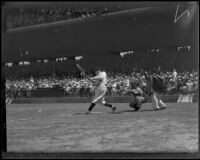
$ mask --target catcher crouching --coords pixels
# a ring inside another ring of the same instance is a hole
[[[143,103],[147,102],[147,96],[142,90],[139,86],[139,83],[137,82],[132,82],[131,84],[132,88],[131,90],[127,90],[127,91],[132,93],[133,94],[133,98],[131,102],[129,104],[130,107],[135,109],[137,111],[140,109]]]

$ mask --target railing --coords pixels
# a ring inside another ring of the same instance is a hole
[[[85,88],[78,90],[74,89],[74,90],[67,91],[63,88],[39,88],[35,89],[29,90],[24,89],[16,90],[7,90],[6,97],[15,98],[34,98],[41,97],[90,97],[94,95],[94,92],[89,90],[89,88]],[[131,93],[121,91],[113,92],[109,90],[108,90],[106,94],[106,96],[119,96],[121,97],[125,96],[130,96],[133,94],[129,94]],[[165,92],[161,95],[167,96],[170,96],[179,95],[179,91],[176,89],[175,88],[173,92]],[[188,94],[193,94],[191,93],[197,94],[200,92],[197,90],[193,91],[195,92],[188,92]],[[183,94],[185,94],[184,92]]]
[[[42,97],[44,98],[17,98],[12,101],[12,103],[19,103],[17,104],[26,103],[39,103],[37,104],[44,103],[90,103],[92,99],[92,97],[58,97],[46,98]],[[108,101],[110,103],[129,103],[132,101],[133,97],[131,96],[106,96],[106,101]],[[179,95],[164,95],[161,97],[164,102],[171,103],[177,103],[177,102]],[[199,102],[199,95],[194,95],[193,98],[193,103]],[[148,103],[152,102],[151,101],[151,97],[148,97],[147,102]]]

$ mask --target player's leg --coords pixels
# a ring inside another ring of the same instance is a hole
[[[99,98],[98,102],[102,105],[108,107],[112,109],[112,111],[115,111],[116,109],[116,107],[111,104],[110,104],[105,101],[105,97],[107,90],[108,89],[104,86],[100,86],[99,89],[99,94],[100,92],[99,97]]]
[[[138,98],[135,96],[133,96],[133,98],[131,102],[129,104],[130,107],[135,109],[137,111],[140,109],[141,105],[141,103],[140,103]]]
[[[182,102],[183,96],[184,95],[180,94],[178,99],[177,102],[178,103]]]
[[[95,89],[95,95],[92,101],[92,102],[89,107],[87,113],[86,111],[87,114],[90,113],[96,104],[97,103],[98,103],[105,94],[105,91],[103,90],[99,87]]]
[[[89,107],[87,112],[86,113],[86,114],[90,113],[96,104],[97,103],[91,103]]]
[[[88,114],[89,114],[95,106],[98,100],[98,96],[99,92],[98,94],[98,89],[99,88],[95,89],[95,95],[89,107],[87,112],[85,113]]]
[[[161,96],[160,93],[155,93],[157,94],[158,104],[161,110],[162,109],[163,109],[167,107],[165,103],[161,100]]]
[[[193,98],[194,94],[192,93],[193,94],[189,94],[189,102],[192,103],[193,103]]]
[[[142,104],[147,102],[147,97],[145,96],[137,96],[136,98],[136,102],[135,109],[137,112],[140,108],[141,110]]]
[[[105,100],[105,96],[104,98],[105,94],[101,99],[100,101],[101,105],[111,108],[113,112],[117,109],[116,108],[115,106],[111,104],[106,102]]]
[[[159,106],[160,106],[164,108],[168,107],[167,106],[160,98],[159,102]]]
[[[158,110],[160,108],[158,104],[157,93],[155,92],[153,92],[152,97],[152,105],[153,109]]]

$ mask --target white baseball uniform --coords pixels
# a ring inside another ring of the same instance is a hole
[[[95,95],[92,101],[92,103],[99,103],[104,105],[106,102],[105,103],[105,99],[104,97],[107,91],[107,86],[106,88],[107,80],[107,76],[106,72],[102,71],[104,72],[98,72],[100,73],[96,76],[90,79],[94,80],[98,80],[100,81],[99,85],[95,86]]]

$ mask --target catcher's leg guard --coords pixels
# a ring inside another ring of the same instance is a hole
[[[134,95],[133,99],[129,104],[130,107],[133,108],[134,108],[134,107],[136,104],[136,97]]]
[[[130,107],[135,109],[136,111],[140,109],[141,105],[142,104],[138,102],[136,97],[134,97],[133,101],[129,103],[129,105]]]
[[[141,107],[142,104],[141,103],[137,103],[135,106],[135,110],[138,111]]]

